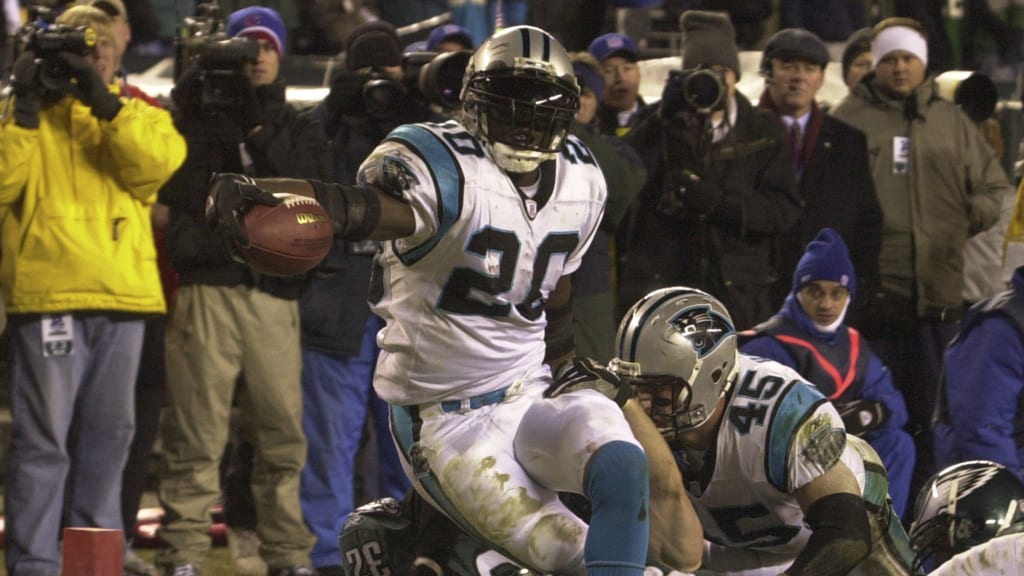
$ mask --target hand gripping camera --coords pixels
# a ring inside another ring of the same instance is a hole
[[[72,26],[53,23],[56,15],[51,9],[41,6],[30,7],[30,20],[17,34],[15,59],[25,51],[32,51],[39,61],[38,82],[45,89],[56,92],[68,89],[71,75],[65,63],[57,57],[64,52],[84,55],[93,49],[97,41],[97,34],[92,28],[85,26]]]
[[[198,5],[196,17],[186,17],[179,27],[175,45],[175,63],[174,74],[176,82],[184,72],[194,65],[201,69],[202,101],[203,106],[231,107],[239,104],[242,91],[248,88],[247,66],[255,63],[259,55],[259,46],[257,42],[244,37],[229,38],[224,31],[224,23],[218,3],[215,1]]]

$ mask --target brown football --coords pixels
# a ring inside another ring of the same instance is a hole
[[[249,246],[239,248],[252,269],[263,274],[275,276],[290,276],[304,273],[313,268],[325,258],[333,242],[333,225],[327,212],[314,198],[290,194],[277,194],[284,202],[275,206],[256,204],[243,215],[242,224],[251,241]]]

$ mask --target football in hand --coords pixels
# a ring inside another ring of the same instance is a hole
[[[255,204],[243,215],[242,224],[250,240],[249,246],[240,246],[239,250],[246,259],[252,269],[260,273],[273,276],[290,276],[304,273],[312,269],[327,256],[333,241],[333,225],[327,212],[315,199],[301,195],[287,194],[275,194],[284,201],[275,206]]]

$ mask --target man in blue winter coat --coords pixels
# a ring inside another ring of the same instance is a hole
[[[958,334],[945,353],[945,373],[939,397],[938,418],[935,428],[935,457],[939,468],[967,460],[992,460],[1007,467],[1019,477],[1024,477],[1024,265],[1014,271],[1011,289],[979,302],[972,307],[964,318]]]
[[[848,308],[856,293],[856,275],[845,243],[840,235],[830,228],[823,228],[808,245],[794,272],[793,288],[780,309],[771,319],[743,333],[741,352],[771,359],[793,368],[812,383],[836,405],[847,427],[847,432],[865,438],[879,455],[887,470],[895,513],[902,516],[909,499],[909,485],[916,455],[912,437],[903,429],[908,417],[905,400],[893,384],[890,372],[872,352],[859,332],[844,323]]]

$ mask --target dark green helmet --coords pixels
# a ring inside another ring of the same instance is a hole
[[[398,576],[411,573],[416,551],[416,525],[402,513],[400,503],[393,498],[382,498],[361,506],[351,513],[345,523],[339,538],[339,545],[346,575],[351,576]]]
[[[339,542],[345,572],[347,576],[403,576],[412,572],[413,563],[416,557],[417,527],[414,522],[416,505],[415,499],[406,498],[401,503],[392,498],[382,498],[361,506],[351,513],[344,525]],[[458,537],[444,565],[445,574],[456,576],[513,576],[528,575],[532,573],[514,564],[498,553],[462,532]]]
[[[937,565],[957,554],[1000,535],[1024,531],[1024,484],[1010,470],[995,462],[978,460],[955,464],[935,474],[920,491],[916,501],[909,536],[916,555],[915,569],[932,563]]]

